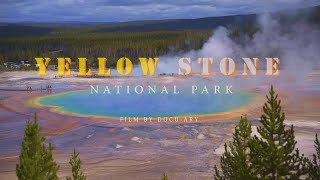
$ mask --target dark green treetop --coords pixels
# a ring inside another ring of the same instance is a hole
[[[76,152],[75,148],[74,151],[74,152],[71,159],[70,160],[69,164],[72,166],[72,176],[74,180],[86,180],[86,176],[83,173],[81,169],[81,161],[79,157],[79,152]],[[72,179],[71,177],[67,177],[67,180],[71,180]]]
[[[275,92],[272,85],[268,95],[267,96],[267,101],[263,108],[263,114],[260,121],[262,125],[256,129],[261,137],[254,136],[249,143],[250,151],[250,157],[252,165],[252,169],[259,179],[298,179],[307,173],[307,158],[299,155],[299,150],[295,147],[296,143],[293,127],[292,125],[288,130],[284,125],[285,115],[282,111],[281,102]]]
[[[169,180],[168,176],[164,173],[161,177],[161,180]]]
[[[315,142],[316,154],[313,154],[313,158],[311,162],[310,161],[310,165],[309,178],[313,180],[319,180],[320,178],[320,143],[318,139],[318,135],[316,133],[316,138],[314,142]]]
[[[45,137],[40,135],[41,129],[38,124],[38,120],[36,114],[34,114],[34,121],[27,120],[27,125],[25,131],[24,139],[23,139],[21,152],[19,158],[19,164],[16,165],[16,174],[19,180],[54,180],[58,179],[57,172],[59,167],[54,160],[53,155],[53,146],[50,142],[48,148],[44,145]]]
[[[248,143],[250,140],[252,131],[251,127],[251,123],[248,121],[246,116],[241,118],[239,125],[235,127],[235,131],[233,135],[233,141],[225,144],[225,151],[222,156],[220,161],[221,169],[221,174],[216,165],[215,168],[215,179],[229,179],[233,180],[244,179],[254,179],[250,169],[249,150]]]

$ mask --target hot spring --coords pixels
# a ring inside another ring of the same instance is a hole
[[[217,113],[231,111],[249,103],[254,99],[255,95],[247,93],[242,93],[238,92],[233,94],[191,94],[187,93],[173,94],[115,94],[110,95],[104,94],[90,94],[90,91],[73,91],[69,92],[40,98],[38,102],[40,105],[58,108],[59,111],[81,115],[90,116],[125,117],[160,117],[169,116],[202,115],[214,114]]]

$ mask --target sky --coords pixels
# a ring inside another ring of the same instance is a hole
[[[0,0],[0,22],[87,22],[121,22],[139,20],[179,19],[183,19],[207,17],[258,13],[262,13],[290,9],[295,9],[313,6],[320,5],[320,0],[163,0],[159,1],[151,0]]]

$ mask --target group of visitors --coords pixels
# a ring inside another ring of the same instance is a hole
[[[52,86],[51,85],[47,85],[45,89],[45,90],[49,90],[47,91],[52,90]],[[33,90],[31,86],[27,86],[27,91],[32,91]],[[41,90],[43,90],[42,85],[40,89]]]

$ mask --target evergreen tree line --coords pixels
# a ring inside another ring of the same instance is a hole
[[[170,53],[176,53],[182,51],[188,51],[192,49],[200,49],[205,41],[211,36],[212,31],[159,31],[157,32],[123,32],[101,33],[68,33],[54,34],[39,36],[16,37],[0,38],[0,62],[1,66],[5,62],[17,62],[24,60],[35,61],[34,57],[50,57],[53,61],[50,63],[54,64],[58,62],[54,59],[57,57],[69,57],[75,61],[79,57],[87,57],[89,64],[94,67],[98,65],[97,61],[97,57],[106,57],[108,60],[108,64],[111,67],[115,67],[117,60],[122,57],[128,57],[134,63],[139,63],[138,57],[156,57]],[[74,67],[78,66],[75,62]]]
[[[289,128],[284,126],[285,114],[282,110],[281,101],[271,85],[271,89],[266,97],[267,101],[263,107],[263,114],[260,120],[261,124],[257,129],[257,134],[252,136],[252,126],[246,116],[241,117],[239,124],[236,126],[232,142],[224,143],[225,151],[222,155],[220,162],[220,168],[214,166],[215,172],[214,178],[218,180],[264,180],[301,179],[320,180],[320,142],[316,133],[315,144],[316,154],[313,154],[313,158],[309,159],[299,152],[299,150],[296,146],[297,142],[295,138],[293,125]],[[20,161],[16,168],[16,172],[18,179],[27,180],[35,180],[58,179],[57,174],[59,167],[53,158],[53,146],[50,142],[48,147],[44,146],[45,137],[40,135],[40,129],[37,118],[35,113],[34,122],[27,121],[27,125],[20,155]],[[72,168],[72,177],[67,177],[67,180],[75,179],[76,180],[85,180],[86,178],[81,169],[81,161],[78,154],[75,149],[72,157],[69,162]],[[164,173],[160,180],[169,180],[168,176]]]
[[[284,121],[285,119],[285,114],[282,110],[281,104],[281,100],[278,100],[278,96],[275,92],[272,86],[266,101],[263,107],[263,114],[260,120],[261,124],[257,129],[257,134],[252,135],[252,126],[246,116],[241,117],[239,125],[235,127],[235,130],[232,142],[224,143],[225,151],[222,156],[220,162],[220,169],[215,165],[215,179],[220,180],[241,180],[260,179],[264,180],[301,179],[320,180],[320,144],[317,134],[314,142],[315,144],[316,153],[311,160],[300,154],[299,150],[296,146],[297,142],[295,139],[293,124],[290,128],[285,127]]]

